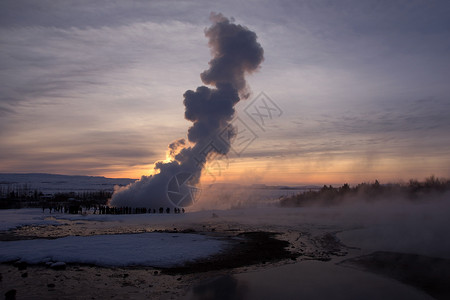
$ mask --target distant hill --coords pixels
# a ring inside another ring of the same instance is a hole
[[[27,173],[23,174],[19,173],[0,173],[0,189],[4,190],[9,188],[13,189],[25,186],[30,190],[38,190],[44,194],[51,194],[69,192],[73,192],[106,191],[113,191],[115,185],[124,186],[136,181],[136,179],[122,178],[110,178],[95,176],[79,176],[63,175],[40,173]]]

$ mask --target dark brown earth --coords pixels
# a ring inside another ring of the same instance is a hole
[[[169,274],[184,274],[229,269],[258,264],[263,264],[288,259],[296,260],[300,254],[291,252],[286,249],[290,246],[289,242],[280,240],[275,238],[276,233],[266,232],[245,232],[237,235],[238,240],[234,242],[233,247],[227,251],[216,255],[211,256],[205,259],[187,263],[185,266],[163,269],[163,272]]]

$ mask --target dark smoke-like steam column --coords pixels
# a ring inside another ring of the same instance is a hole
[[[188,131],[188,138],[189,142],[196,145],[188,147],[184,139],[177,140],[169,145],[168,155],[170,160],[155,163],[155,169],[160,173],[150,176],[144,176],[137,182],[115,192],[110,202],[111,206],[124,206],[153,208],[175,206],[186,206],[190,204],[183,201],[183,205],[169,201],[167,192],[171,190],[171,185],[180,181],[188,180],[189,185],[195,185],[199,182],[202,169],[209,156],[214,153],[223,155],[229,152],[231,139],[235,136],[235,130],[230,123],[235,113],[234,105],[242,98],[247,99],[249,95],[245,79],[245,74],[255,72],[263,60],[263,49],[257,41],[256,34],[243,26],[234,24],[222,15],[212,13],[210,19],[214,24],[204,32],[209,39],[213,59],[209,62],[210,68],[201,74],[202,81],[206,84],[215,86],[215,88],[200,86],[195,91],[189,90],[184,93],[185,118],[193,122]],[[179,189],[176,183],[172,190]],[[177,178],[176,182],[172,178]]]

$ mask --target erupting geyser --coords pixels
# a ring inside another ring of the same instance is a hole
[[[206,29],[205,34],[209,39],[213,59],[209,62],[210,68],[201,74],[201,81],[216,88],[201,86],[194,91],[189,90],[184,93],[185,118],[193,122],[188,131],[188,139],[191,146],[183,139],[176,140],[169,145],[168,160],[156,162],[154,168],[159,173],[149,176],[144,176],[138,181],[126,187],[116,190],[110,202],[111,206],[123,206],[152,208],[165,207],[184,207],[193,203],[193,197],[191,188],[199,182],[202,169],[209,156],[214,153],[223,155],[229,152],[231,139],[235,136],[235,128],[230,124],[235,112],[234,106],[240,99],[249,97],[249,93],[244,76],[257,70],[263,59],[263,49],[257,41],[257,35],[244,26],[233,24],[230,20],[219,14],[212,13],[210,18],[213,24],[210,28]]]

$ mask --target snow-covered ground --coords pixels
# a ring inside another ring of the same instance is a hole
[[[40,239],[0,242],[0,262],[6,262],[18,260],[32,264],[51,262],[80,263],[91,264],[102,266],[137,266],[170,267],[183,264],[184,262],[196,260],[219,252],[227,246],[226,241],[198,234],[162,233],[155,232],[153,233],[106,235],[84,236],[70,236],[52,240]]]
[[[56,225],[60,224],[56,220],[48,218],[48,214],[43,214],[41,209],[7,209],[3,210],[0,210],[0,231],[7,230],[17,228],[17,227],[33,225],[35,226],[44,225]]]

